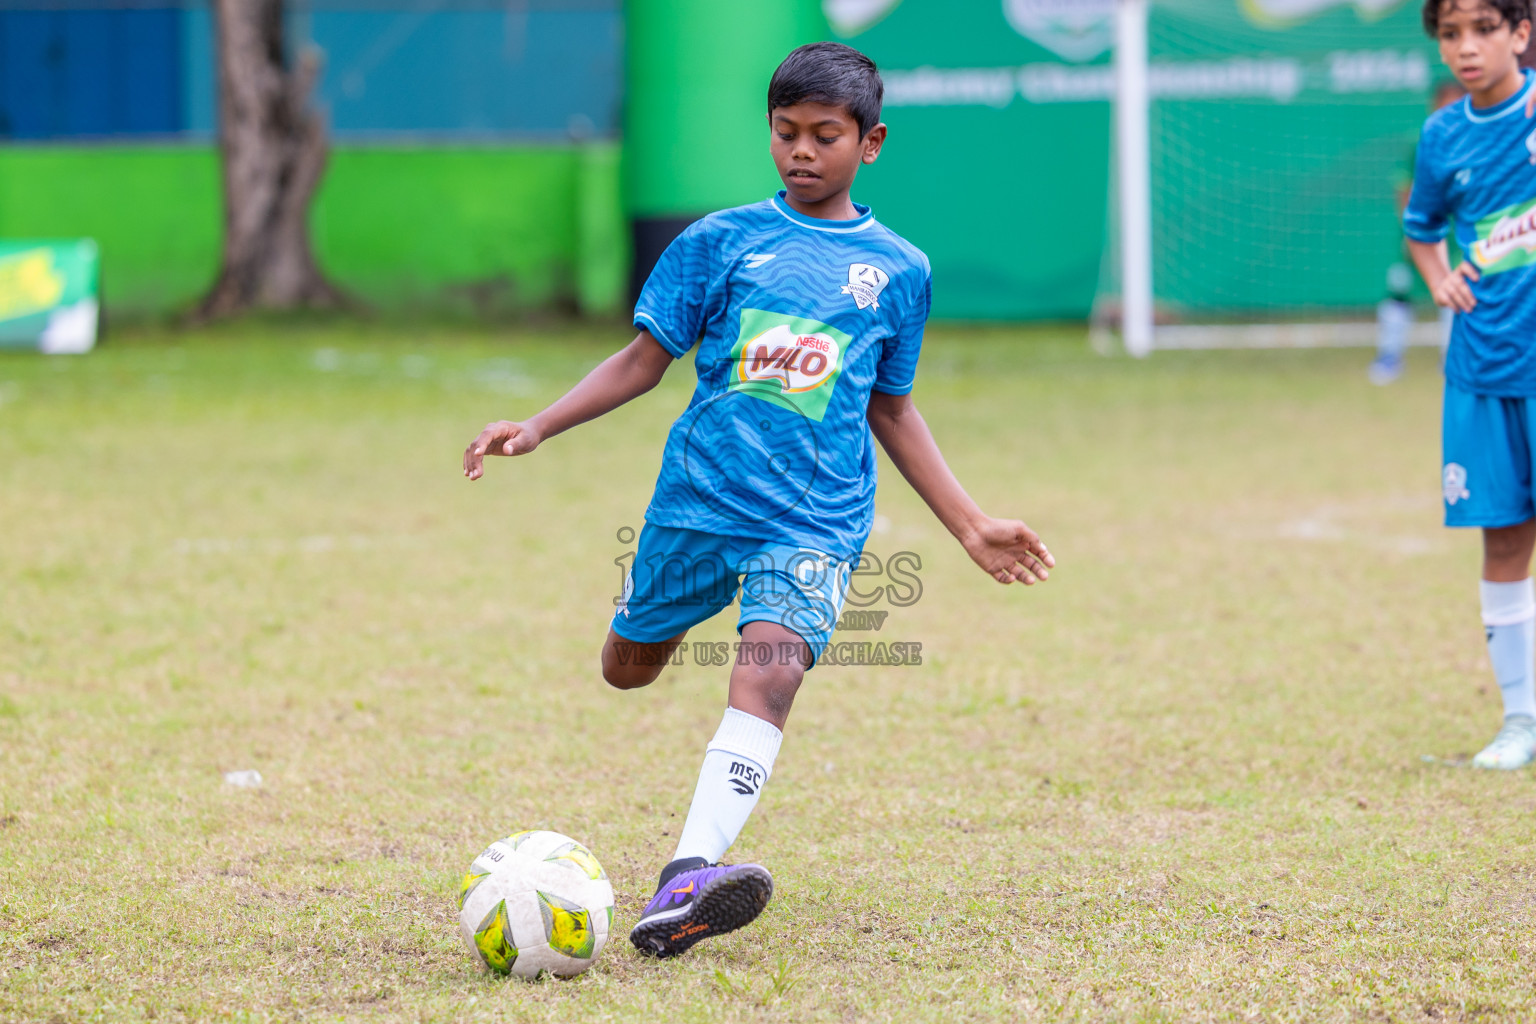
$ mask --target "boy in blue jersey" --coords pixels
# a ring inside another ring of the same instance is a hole
[[[712,214],[691,225],[664,251],[634,309],[638,336],[552,405],[526,421],[490,423],[464,452],[465,475],[481,477],[485,455],[525,455],[545,439],[613,409],[654,387],[670,364],[696,347],[697,388],[669,435],[644,530],[602,653],[604,679],[623,690],[653,683],[690,628],[722,610],[740,594],[739,649],[722,724],[709,744],[677,848],[630,938],[643,953],[666,957],[748,923],[768,904],[773,882],[763,866],[719,864],[743,827],[772,771],[795,694],[838,619],[850,575],[872,525],[876,474],[874,439],[977,564],[999,583],[1044,581],[1055,560],[1024,522],[987,517],[956,481],[910,397],[931,296],[927,258],[849,198],[856,171],[877,159],[888,130],[879,120],[883,87],[873,61],[841,43],[817,43],[797,48],[777,69],[768,88],[769,149],[785,188],[764,202]]]
[[[1529,568],[1536,537],[1536,128],[1528,118],[1536,74],[1518,67],[1532,30],[1530,0],[1427,0],[1422,13],[1427,30],[1438,39],[1442,58],[1470,95],[1429,117],[1418,148],[1413,186],[1403,220],[1410,253],[1437,303],[1457,311],[1445,367],[1442,482],[1447,525],[1481,527],[1484,541],[1481,604],[1491,661],[1503,698],[1505,721],[1493,741],[1472,759],[1476,767],[1507,769],[1522,767],[1536,757],[1536,599]],[[1452,221],[1464,260],[1451,268],[1445,239]]]

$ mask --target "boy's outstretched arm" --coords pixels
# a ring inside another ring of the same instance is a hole
[[[522,422],[499,421],[488,424],[465,450],[463,462],[464,473],[471,481],[483,476],[483,458],[492,455],[520,455],[533,451],[543,440],[609,412],[655,387],[675,358],[643,329],[630,344],[602,362],[564,395],[542,411]]]
[[[871,393],[867,415],[872,431],[894,464],[976,563],[999,583],[1018,581],[1028,584],[1046,580],[1055,560],[1037,534],[1021,521],[998,519],[986,515],[968,495],[948,467],[926,423],[908,395],[891,395],[876,391]]]

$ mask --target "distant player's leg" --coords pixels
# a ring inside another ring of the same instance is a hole
[[[1536,603],[1529,571],[1536,530],[1536,506],[1532,493],[1532,457],[1528,401],[1475,394],[1446,379],[1444,394],[1442,486],[1447,526],[1481,527],[1485,543],[1480,602],[1491,661],[1506,711],[1501,729],[1490,744],[1473,758],[1473,765],[1482,768],[1517,768],[1529,763],[1536,750],[1536,699],[1531,688],[1536,677]]]
[[[1532,756],[1526,734],[1536,732],[1536,719],[1529,714],[1536,610],[1529,570],[1532,541],[1536,536],[1536,504],[1532,497],[1532,471],[1526,401],[1471,393],[1448,378],[1444,384],[1442,485],[1446,526],[1482,528],[1485,547],[1480,599],[1490,658],[1505,702],[1506,715],[1501,729],[1493,741],[1473,758],[1475,767],[1512,768],[1526,764]]]
[[[1389,384],[1400,376],[1403,368],[1403,357],[1412,323],[1412,313],[1408,290],[1411,283],[1411,274],[1406,264],[1396,263],[1389,268],[1387,279],[1388,296],[1379,303],[1377,311],[1377,354],[1369,369],[1370,380],[1377,385]]]
[[[1536,541],[1536,521],[1527,521],[1515,526],[1484,530],[1485,559],[1481,593],[1481,604],[1490,658],[1503,700],[1504,723],[1493,741],[1473,758],[1474,767],[1508,769],[1523,767],[1536,757],[1536,586],[1529,574],[1533,545]]]

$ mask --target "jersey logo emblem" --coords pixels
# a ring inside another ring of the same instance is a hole
[[[813,421],[823,420],[853,337],[826,324],[770,311],[742,308],[740,334],[731,354],[732,365],[726,387],[792,410]]]
[[[1472,170],[1469,168],[1465,168],[1458,171],[1455,176],[1455,181],[1459,186],[1466,187],[1471,182],[1472,176]]]
[[[757,269],[776,257],[776,254],[748,253],[742,258],[746,269]]]
[[[1453,462],[1445,465],[1443,472],[1443,492],[1446,503],[1453,506],[1460,500],[1470,499],[1470,492],[1467,487],[1467,470],[1459,464]]]
[[[841,294],[852,295],[858,309],[872,308],[878,310],[878,296],[889,281],[888,274],[876,267],[863,263],[852,263],[848,270],[848,284],[841,288]]]
[[[1484,274],[1498,273],[1503,271],[1536,264],[1536,198],[1489,215],[1475,224],[1479,240],[1471,246],[1471,259]]]
[[[742,383],[757,382],[776,382],[783,392],[804,392],[818,387],[838,368],[840,352],[837,340],[824,333],[797,334],[784,325],[780,324],[747,341],[738,364],[738,378]]]

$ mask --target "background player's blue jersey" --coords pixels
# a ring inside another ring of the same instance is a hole
[[[1445,237],[1453,218],[1458,244],[1482,276],[1470,286],[1478,304],[1472,312],[1456,316],[1446,362],[1446,377],[1468,392],[1501,397],[1536,397],[1536,122],[1525,117],[1524,106],[1536,76],[1528,69],[1522,90],[1496,107],[1477,109],[1466,98],[1444,108],[1428,118],[1418,147],[1412,193],[1404,215],[1404,232],[1414,240],[1433,243]]]
[[[697,387],[686,410],[671,428],[647,521],[659,525],[796,544],[844,559],[858,555],[872,525],[876,475],[874,444],[865,416],[871,390],[903,395],[911,389],[930,303],[930,268],[925,256],[858,205],[853,221],[819,220],[794,212],[780,193],[764,202],[715,213],[691,225],[666,249],[642,291],[633,320],[678,358],[697,343]]]

